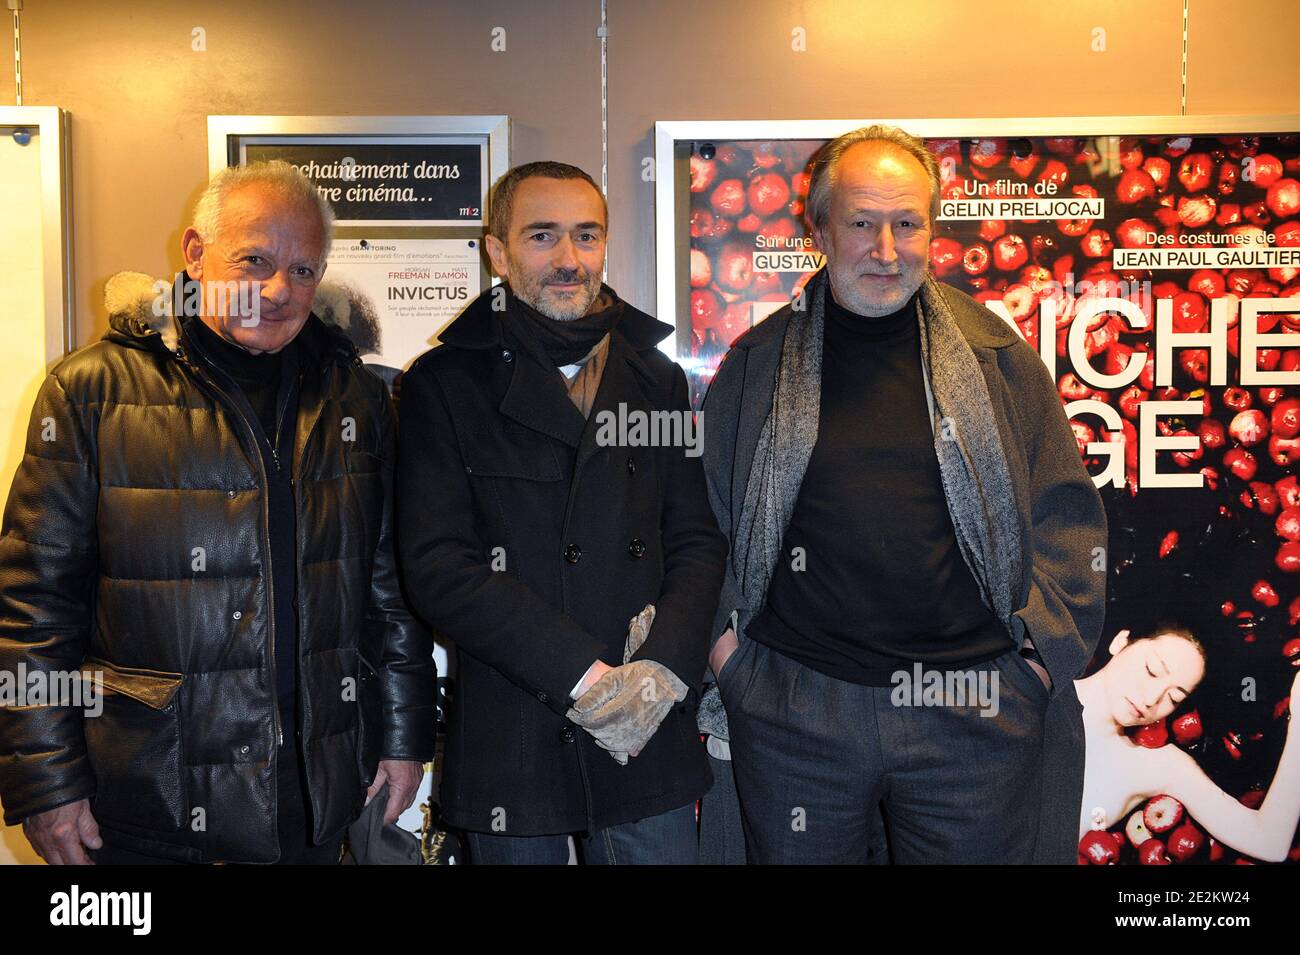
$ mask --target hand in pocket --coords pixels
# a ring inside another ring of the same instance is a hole
[[[710,667],[715,677],[722,671],[730,657],[739,647],[738,637],[733,629],[729,628],[720,637],[710,652],[709,659]]]

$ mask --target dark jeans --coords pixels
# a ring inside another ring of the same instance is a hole
[[[342,833],[320,846],[311,844],[310,812],[306,800],[306,782],[294,745],[288,744],[279,749],[277,771],[277,825],[280,847],[280,857],[276,865],[335,865],[339,862],[343,840]],[[171,860],[136,852],[110,844],[106,838],[104,846],[91,854],[96,864],[153,865],[178,864]]]
[[[745,639],[722,669],[718,682],[729,720],[731,751],[750,864],[873,863],[886,848],[880,841],[879,820],[882,809],[890,859],[896,863],[1023,863],[1031,860],[1037,834],[1043,725],[1049,692],[1015,650],[966,670],[982,672],[997,711],[975,699],[948,699],[944,705],[895,705],[895,687],[868,687],[831,678],[753,640]]]
[[[588,865],[689,865],[697,863],[698,849],[695,803],[641,820],[608,827],[586,836],[574,836],[580,861]],[[569,860],[568,834],[523,837],[467,832],[465,834],[470,864],[523,865],[565,865]]]

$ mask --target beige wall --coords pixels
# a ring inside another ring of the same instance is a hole
[[[162,274],[178,267],[177,241],[190,203],[206,175],[206,115],[229,113],[340,114],[507,113],[513,120],[513,160],[556,158],[600,170],[598,0],[366,0],[247,0],[189,5],[171,0],[25,0],[23,31],[25,103],[60,106],[72,112],[78,345],[97,337],[105,327],[101,298],[105,278],[123,268]],[[609,0],[611,284],[633,303],[653,311],[653,184],[641,179],[641,160],[652,153],[653,122],[660,119],[867,118],[1178,113],[1183,0],[1078,0],[1050,2],[945,0]],[[1190,0],[1188,112],[1195,113],[1300,113],[1300,98],[1291,82],[1294,2],[1261,0],[1244,8],[1227,0]],[[0,102],[13,103],[13,67],[0,64]],[[207,53],[191,51],[191,29],[206,30]],[[491,51],[491,29],[506,28],[507,50]],[[793,28],[806,30],[807,52],[791,50]],[[1106,52],[1090,49],[1096,27],[1106,30]]]

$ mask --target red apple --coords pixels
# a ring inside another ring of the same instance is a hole
[[[1278,218],[1290,218],[1300,211],[1300,181],[1290,178],[1285,178],[1275,182],[1267,189],[1267,206]]]
[[[711,290],[692,291],[690,298],[690,308],[693,328],[707,328],[713,325],[721,316],[723,309],[722,305],[716,293]]]
[[[1170,855],[1179,862],[1185,862],[1197,853],[1204,843],[1204,836],[1197,827],[1190,822],[1186,822],[1173,830],[1170,834],[1167,847]]]
[[[929,254],[931,266],[937,276],[941,278],[950,274],[962,265],[964,249],[961,243],[954,239],[942,237],[931,240]]]
[[[1159,839],[1153,838],[1146,841],[1138,851],[1140,865],[1168,865],[1172,862],[1166,853],[1165,845]]]
[[[749,183],[748,192],[749,207],[758,215],[764,217],[771,216],[787,204],[790,197],[790,190],[787,182],[783,176],[777,173],[768,172],[756,175]]]
[[[1278,606],[1280,599],[1272,584],[1265,580],[1260,579],[1252,586],[1252,596],[1257,602],[1266,607],[1272,608]]]
[[[1085,857],[1092,865],[1112,865],[1116,863],[1119,857],[1120,846],[1117,838],[1110,832],[1103,830],[1091,830],[1080,839],[1078,853],[1081,857]]]
[[[717,166],[713,160],[705,159],[692,153],[689,160],[690,176],[690,191],[694,193],[704,192],[712,186],[717,176]]]
[[[1214,164],[1209,155],[1204,153],[1195,153],[1184,156],[1179,168],[1178,179],[1188,193],[1201,191],[1209,185]]]
[[[752,255],[744,245],[733,244],[727,246],[720,253],[714,271],[719,285],[725,290],[738,293],[747,290],[753,278]]]
[[[1273,485],[1267,482],[1259,481],[1252,481],[1249,486],[1249,491],[1242,491],[1241,498],[1244,505],[1253,509],[1257,508],[1260,512],[1268,516],[1276,515],[1280,508],[1280,502],[1278,494]]]
[[[1174,736],[1178,743],[1188,745],[1195,742],[1201,738],[1203,731],[1201,719],[1198,710],[1192,710],[1178,716],[1173,722],[1172,729]]]
[[[1294,666],[1300,666],[1300,638],[1294,638],[1285,642],[1281,649],[1282,655]]]
[[[1145,748],[1156,749],[1163,747],[1168,743],[1169,735],[1165,719],[1141,726],[1133,733],[1133,740],[1136,744]]]
[[[1295,541],[1300,540],[1300,507],[1287,507],[1281,511],[1275,521],[1275,532],[1281,537],[1289,541]]]
[[[1164,535],[1158,549],[1158,555],[1161,560],[1166,557],[1179,545],[1180,536],[1178,530],[1171,530]]]
[[[1133,204],[1154,196],[1156,192],[1156,182],[1148,172],[1139,168],[1131,168],[1122,174],[1117,184],[1116,197],[1119,202],[1125,204]]]
[[[1257,468],[1257,460],[1251,452],[1238,448],[1233,448],[1225,452],[1223,462],[1235,476],[1244,481],[1250,481],[1254,478]]]
[[[1300,480],[1294,475],[1287,475],[1276,482],[1274,486],[1283,507],[1300,506]]]
[[[1165,159],[1158,157],[1150,157],[1144,161],[1142,167],[1152,179],[1158,189],[1163,192],[1168,186],[1171,172],[1171,164]]]
[[[1275,435],[1269,438],[1268,447],[1269,455],[1279,467],[1289,467],[1300,455],[1300,437],[1288,439]]]
[[[690,284],[692,288],[707,287],[712,280],[712,268],[708,255],[698,249],[692,249],[690,256]]]
[[[746,195],[744,185],[740,179],[725,179],[714,189],[710,197],[710,203],[713,209],[717,214],[733,218],[740,216],[745,210]]]
[[[1288,439],[1300,436],[1300,398],[1287,398],[1274,404],[1271,414],[1271,422],[1273,433],[1281,438]]]
[[[1255,409],[1250,409],[1238,413],[1233,419],[1229,426],[1229,433],[1239,444],[1248,447],[1258,444],[1268,436],[1269,428],[1269,421],[1262,411]]]

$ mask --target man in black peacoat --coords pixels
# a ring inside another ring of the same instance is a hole
[[[403,377],[398,481],[399,547],[407,591],[415,611],[459,650],[459,678],[451,710],[441,804],[447,822],[468,832],[471,862],[564,862],[569,834],[578,835],[586,862],[690,862],[696,857],[695,802],[712,784],[695,717],[727,547],[711,512],[697,445],[682,447],[692,430],[687,384],[682,370],[655,347],[673,329],[621,301],[599,278],[604,256],[604,201],[585,173],[560,163],[537,163],[511,171],[494,190],[488,252],[509,285],[487,290],[441,334],[441,344],[420,358]],[[609,699],[624,671],[638,677],[648,698],[669,685],[681,690],[647,741],[622,762],[574,717],[574,708]],[[630,622],[650,604],[656,609],[648,636],[623,669]],[[650,412],[667,412],[677,431],[619,429],[618,422],[650,421]]]

